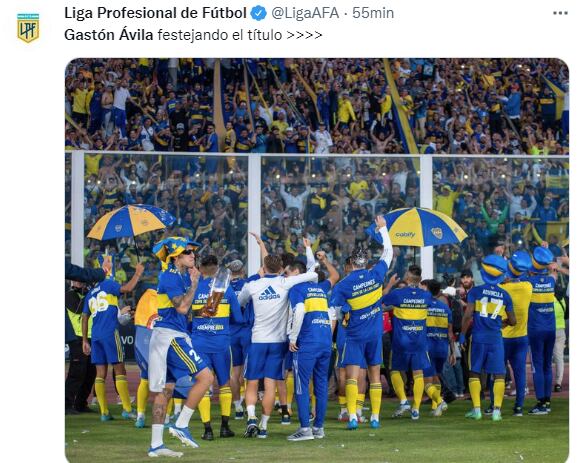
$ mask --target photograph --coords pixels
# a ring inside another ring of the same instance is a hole
[[[69,462],[138,462],[153,457],[181,457],[187,461],[366,462],[565,462],[569,452],[569,322],[570,132],[568,63],[558,58],[441,57],[319,58],[113,58],[72,58],[64,69],[65,314],[64,417],[65,456]]]

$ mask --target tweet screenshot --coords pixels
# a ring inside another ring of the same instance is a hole
[[[493,0],[482,2],[411,0],[320,1],[292,0],[191,1],[97,0],[28,1],[2,5],[6,54],[2,74],[8,130],[4,132],[3,233],[8,300],[2,337],[7,411],[6,461],[141,462],[151,458],[211,462],[308,462],[557,463],[582,459],[582,447],[572,437],[581,424],[577,358],[576,310],[571,314],[570,286],[570,236],[578,221],[570,209],[570,160],[578,143],[576,112],[570,117],[570,91],[580,107],[582,60],[579,50],[580,7],[572,0]]]

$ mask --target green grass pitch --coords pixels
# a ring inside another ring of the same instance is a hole
[[[526,416],[517,419],[511,416],[512,399],[504,402],[504,420],[496,424],[484,416],[482,421],[476,422],[463,418],[471,402],[463,400],[452,403],[445,415],[439,418],[430,417],[428,405],[421,406],[421,419],[415,422],[407,418],[395,420],[383,417],[381,429],[371,430],[368,424],[363,424],[358,431],[345,431],[345,424],[335,420],[338,411],[336,402],[330,402],[325,429],[326,439],[303,442],[287,442],[285,438],[297,428],[297,419],[293,415],[291,426],[280,426],[279,415],[272,414],[268,439],[243,439],[244,421],[231,420],[231,427],[237,436],[227,439],[216,438],[212,443],[199,439],[200,449],[183,448],[180,443],[165,432],[164,439],[167,446],[175,450],[183,450],[184,455],[180,461],[213,462],[322,462],[331,463],[342,462],[359,463],[386,462],[477,463],[565,462],[568,454],[568,399],[553,399],[551,415],[545,416]],[[118,419],[101,424],[97,413],[66,417],[65,450],[69,462],[140,462],[148,459],[147,452],[150,442],[151,428],[135,429],[132,422],[120,420],[120,407],[112,406],[111,413]],[[193,435],[196,439],[203,433],[198,413],[193,416],[190,426]],[[393,401],[383,400],[381,417],[389,416],[397,404]],[[218,405],[213,405],[213,428],[217,437],[220,425]],[[533,399],[527,399],[526,410],[535,404]]]

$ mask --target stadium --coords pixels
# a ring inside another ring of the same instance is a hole
[[[334,361],[342,358],[335,328],[328,361],[325,439],[299,443],[286,440],[299,423],[297,400],[280,385],[277,390],[278,411],[272,411],[266,440],[241,439],[247,428],[248,411],[233,386],[215,382],[209,393],[214,427],[219,427],[218,413],[225,417],[221,393],[232,386],[232,439],[220,438],[217,430],[211,443],[197,408],[188,426],[200,448],[187,448],[164,432],[165,445],[200,461],[254,460],[276,456],[279,461],[335,460],[378,461],[476,461],[486,455],[490,461],[565,461],[568,451],[569,96],[567,66],[558,59],[416,59],[410,58],[290,59],[88,59],[70,61],[65,76],[65,245],[67,262],[99,272],[105,259],[112,261],[106,277],[121,288],[123,305],[135,310],[140,300],[158,289],[167,262],[160,248],[169,250],[175,236],[194,244],[198,269],[214,266],[251,277],[264,265],[264,255],[279,256],[285,264],[310,269],[309,252],[315,253],[328,281],[336,269],[341,283],[348,278],[347,258],[360,257],[370,269],[386,256],[376,217],[386,217],[394,246],[379,284],[388,295],[409,283],[419,267],[422,280],[439,282],[438,298],[451,311],[450,353],[455,360],[446,362],[435,377],[449,410],[436,417],[426,387],[418,421],[408,412],[394,420],[402,387],[411,405],[415,394],[416,367],[395,379],[389,359],[403,307],[376,302],[383,327],[379,382],[370,375],[358,380],[358,429],[350,432],[337,416],[347,412],[340,371]],[[125,367],[94,388],[96,370],[83,350],[83,300],[97,282],[71,289],[69,274],[66,287],[67,362],[65,450],[68,460],[92,459],[134,461],[145,459],[150,442],[154,393],[149,394],[144,430],[135,427],[134,405],[127,405],[127,392],[138,401],[140,379],[138,333],[141,320],[139,310],[128,324],[116,326],[118,357],[125,358]],[[471,375],[469,344],[461,349],[465,315],[470,290],[490,283],[483,271],[492,255],[502,259],[501,266],[520,262],[516,254],[542,266],[554,282],[553,295],[532,295],[531,304],[544,300],[552,317],[553,356],[551,412],[527,413],[544,405],[530,350],[526,346],[525,379],[517,380],[510,359],[504,374],[482,371],[478,382]],[[138,205],[159,209],[174,219],[151,231],[95,239],[95,230],[116,211]],[[393,211],[418,207],[418,217],[405,223],[400,235],[424,235],[424,244],[397,244]],[[502,423],[490,422],[490,394],[504,377]],[[429,222],[437,216],[461,229],[446,244],[427,245],[427,235],[446,236],[446,228]],[[463,416],[472,406],[470,385],[479,383],[483,414],[481,422],[474,423]],[[111,422],[100,422],[99,394],[110,404]],[[369,410],[377,406],[377,389],[382,391],[380,418],[373,421]],[[514,401],[524,391],[523,416],[515,416]],[[179,418],[181,398],[173,408],[171,424]],[[280,425],[288,409],[292,426]]]

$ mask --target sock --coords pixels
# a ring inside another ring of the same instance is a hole
[[[357,379],[346,379],[346,396],[348,413],[350,414],[350,420],[357,418],[356,414],[358,390]]]
[[[232,392],[230,386],[225,386],[220,388],[219,395],[219,399],[221,414],[223,416],[230,416],[232,403]]]
[[[338,403],[340,407],[340,414],[346,413],[347,411],[347,409],[346,404],[347,404],[345,395],[343,396],[340,395],[338,398]]]
[[[209,421],[205,422],[203,422],[204,428],[205,428],[205,432],[208,431],[212,432],[211,422]]]
[[[170,422],[170,418],[174,405],[174,400],[173,398],[168,401],[166,411],[165,419],[164,423],[167,424]]]
[[[443,401],[442,396],[442,387],[440,383],[434,385],[437,390],[438,397],[437,404],[437,405],[441,403]]]
[[[155,448],[160,446],[163,445],[163,437],[164,425],[162,424],[152,424],[152,429],[151,448]]]
[[[285,379],[286,387],[286,402],[290,410],[293,399],[294,391],[294,374],[288,374],[286,380]]]
[[[371,414],[376,416],[380,413],[382,394],[382,387],[381,383],[371,383],[369,393],[370,397],[371,409]]]
[[[260,423],[260,429],[266,430],[267,428],[268,421],[270,417],[271,416],[266,415],[262,415]]]
[[[244,398],[245,392],[245,385],[243,384],[241,384],[239,389],[241,400],[241,402]]]
[[[469,388],[470,394],[473,404],[473,408],[480,410],[481,404],[481,399],[480,395],[481,391],[481,387],[480,378],[469,378]]]
[[[400,401],[401,404],[407,400],[406,397],[404,382],[401,375],[399,371],[391,371],[390,376],[392,384],[394,390],[396,395]]]
[[[496,379],[495,378],[493,387],[494,395],[494,408],[501,408],[502,403],[504,394],[505,386],[505,380],[503,379]]]
[[[281,405],[281,414],[284,415],[288,415],[289,413],[288,406],[286,405]]]
[[[201,421],[204,423],[210,422],[211,418],[211,405],[210,396],[208,391],[198,404],[198,408],[200,415]]]
[[[243,410],[242,403],[242,399],[238,399],[240,400],[234,400],[233,402],[235,407],[235,411],[240,412],[244,411]]]
[[[247,405],[247,411],[248,419],[256,419],[255,410],[255,405]]]
[[[123,410],[127,412],[131,412],[132,410],[131,401],[129,393],[128,385],[127,380],[125,375],[116,375],[115,380],[115,384],[121,400],[122,404]]]
[[[379,421],[379,414],[376,414],[372,413],[370,419],[372,421]]]
[[[361,416],[362,414],[362,409],[364,405],[365,399],[365,394],[361,393],[358,393],[357,396],[357,415]]]
[[[95,380],[95,392],[102,415],[108,415],[109,413],[107,400],[105,390],[105,379],[97,377]]]
[[[442,399],[440,396],[440,392],[438,388],[437,390],[437,386],[432,383],[426,383],[424,388],[427,395],[432,401],[432,407],[433,411],[442,401]]]
[[[183,399],[178,398],[174,398],[174,415],[179,415],[181,411],[183,404]]]
[[[422,373],[413,376],[414,381],[413,384],[413,409],[419,410],[423,395],[424,391],[424,378]]]
[[[137,409],[138,417],[143,417],[145,413],[147,405],[149,394],[149,382],[145,379],[141,379],[137,391]]]
[[[184,428],[188,427],[191,417],[194,411],[194,410],[188,407],[189,406],[183,406],[179,416],[175,423],[176,427],[180,428]]]

